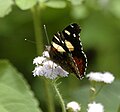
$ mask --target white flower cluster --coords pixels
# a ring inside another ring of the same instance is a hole
[[[104,112],[104,106],[100,103],[96,103],[95,101],[93,102],[88,104],[87,112]],[[73,101],[71,103],[70,101],[67,105],[67,112],[80,112],[81,111],[81,107],[80,104],[76,103],[78,102]]]
[[[53,62],[54,61],[49,60],[49,55],[48,51],[44,51],[43,54],[44,55],[40,57],[40,56],[35,58],[33,61],[33,64],[37,65],[36,66],[34,70],[33,71],[33,76],[43,76],[47,78],[54,79],[58,77],[59,76],[63,77],[67,77],[69,73],[64,70],[59,66]]]
[[[79,112],[81,109],[80,105],[76,102],[75,101],[71,101],[73,102],[69,102],[67,105],[67,108],[68,112],[70,111],[71,112]]]
[[[87,75],[85,76],[88,78],[90,79],[88,80],[99,82],[109,83],[109,84],[113,82],[115,78],[116,77],[112,76],[114,75],[108,72],[103,73],[97,72],[92,72]]]
[[[93,102],[93,103],[88,104],[88,107],[87,112],[104,112],[104,108],[102,104],[100,103]]]

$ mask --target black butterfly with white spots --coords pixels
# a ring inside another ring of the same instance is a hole
[[[49,51],[50,56],[51,60],[59,65],[65,70],[70,73],[74,73],[77,77],[77,78],[82,79],[84,76],[86,72],[87,64],[87,59],[85,53],[83,51],[82,42],[81,44],[80,36],[80,32],[81,30],[79,25],[75,23],[74,23],[72,24],[71,24],[65,28],[62,32],[57,32],[53,37]]]

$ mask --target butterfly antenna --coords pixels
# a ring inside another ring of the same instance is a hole
[[[36,44],[36,42],[29,40],[25,38],[25,41],[31,43]]]
[[[46,26],[45,24],[44,26],[45,34],[47,39],[48,45],[50,45],[50,41],[49,40],[47,31]]]

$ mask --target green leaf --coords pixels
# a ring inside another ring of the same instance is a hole
[[[32,8],[37,2],[37,0],[15,0],[16,5],[20,8],[20,9],[25,10]]]
[[[65,8],[66,6],[66,2],[64,1],[49,1],[44,4],[47,6],[53,8]]]
[[[0,17],[3,17],[11,12],[12,8],[13,1],[11,0],[0,0]]]
[[[29,86],[25,80],[22,76],[22,74],[17,71],[9,62],[5,60],[1,60],[0,63],[0,112],[41,112],[38,108],[38,103],[35,99],[33,95],[32,91],[30,91],[30,87]]]

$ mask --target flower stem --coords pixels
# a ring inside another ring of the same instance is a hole
[[[94,101],[96,92],[96,82],[92,81],[94,82],[91,82],[90,93],[90,102]]]
[[[58,97],[62,108],[62,112],[66,112],[66,110],[65,106],[64,101],[57,87],[56,83],[53,83],[53,85]]]
[[[104,86],[106,84],[102,83],[100,87],[95,94],[95,96],[97,96]]]
[[[44,82],[45,85],[46,95],[48,110],[48,112],[55,112],[54,103],[52,93],[50,85],[49,87],[49,82],[46,80],[44,80],[45,84]]]
[[[104,83],[101,84],[99,89],[97,89],[98,85],[97,87],[97,82],[92,82],[91,84],[92,86],[90,90],[90,94],[91,92],[90,97],[90,102],[94,101],[94,100],[96,97],[100,92],[104,86]]]
[[[43,38],[42,33],[42,29],[40,28],[42,28],[41,24],[40,15],[41,14],[40,10],[40,6],[38,4],[36,5],[31,9],[33,17],[33,20],[35,33],[36,47],[38,56],[39,55],[41,55],[44,49]],[[46,102],[48,106],[48,112],[55,112],[54,107],[53,98],[49,88],[50,88],[50,85],[46,82],[48,81],[44,80],[45,88],[46,95],[47,99],[46,97]]]

